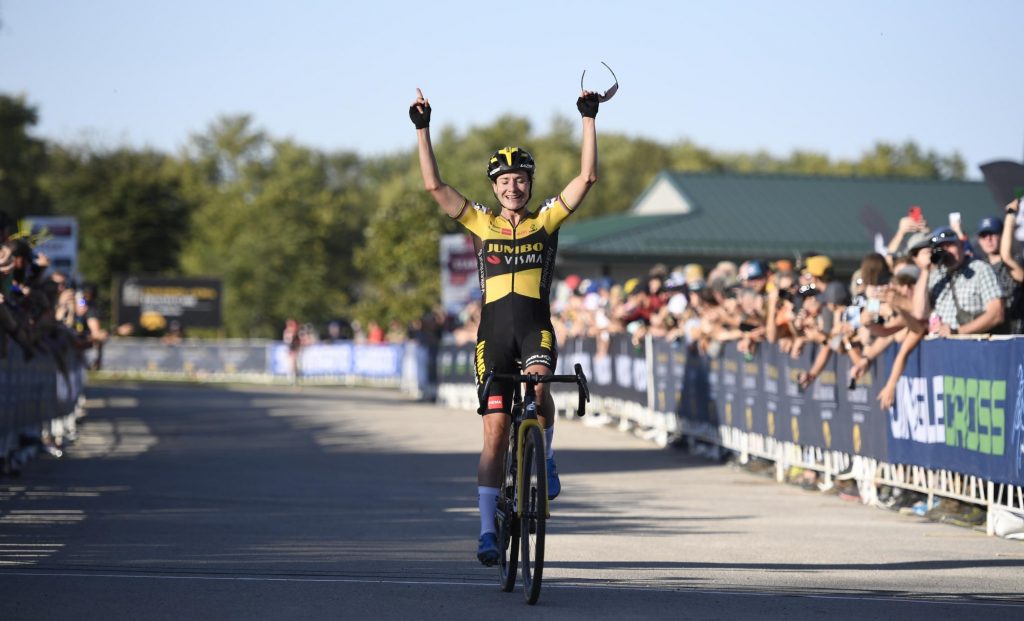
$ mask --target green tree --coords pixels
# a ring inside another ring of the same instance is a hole
[[[184,197],[179,168],[175,160],[160,152],[122,148],[111,151],[98,151],[82,147],[54,147],[50,159],[50,166],[42,182],[58,213],[77,217],[79,221],[80,268],[84,277],[106,292],[114,276],[121,274],[168,274],[178,270],[178,256],[188,231],[192,204]]]
[[[24,97],[13,97],[0,94],[0,210],[15,218],[20,218],[27,215],[44,215],[50,213],[50,204],[40,185],[39,177],[46,166],[47,156],[45,143],[29,135],[29,130],[38,123],[37,109],[26,102]]]
[[[420,316],[440,301],[439,239],[450,219],[441,213],[433,199],[423,190],[419,172],[416,170],[391,180],[382,188],[367,230],[366,244],[356,252],[356,266],[363,278],[357,309],[357,317],[364,322],[373,320],[384,325],[392,319],[407,323]]]
[[[337,316],[349,315],[351,296],[358,282],[353,267],[353,253],[361,244],[367,216],[368,197],[374,190],[374,183],[362,179],[366,168],[352,154],[329,157],[289,141],[275,141],[253,126],[249,116],[219,118],[204,135],[195,136],[185,164],[187,193],[200,205],[194,216],[191,238],[181,258],[186,273],[220,277],[225,283],[224,318],[228,335],[275,337],[286,319],[292,316],[300,321],[322,322]]]

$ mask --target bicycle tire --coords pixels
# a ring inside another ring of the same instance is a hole
[[[515,512],[515,499],[516,495],[515,482],[515,440],[510,431],[509,446],[507,450],[503,470],[505,474],[499,494],[499,514],[496,518],[496,527],[500,554],[499,565],[499,575],[501,587],[504,592],[511,592],[515,586],[517,575],[520,546],[519,532],[519,524]]]
[[[520,491],[524,496],[524,509],[520,525],[521,557],[521,568],[524,591],[527,603],[532,605],[536,603],[540,594],[542,580],[546,528],[547,478],[543,437],[540,427],[533,426],[527,432],[524,443],[522,470],[524,489]]]

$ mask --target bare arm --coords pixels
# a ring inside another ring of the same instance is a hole
[[[929,288],[928,284],[931,267],[931,248],[923,248],[918,253],[914,261],[921,271],[920,275],[914,289],[912,298],[913,302],[910,314],[920,322],[927,324],[931,310],[931,304],[929,296]]]
[[[417,98],[410,107],[410,116],[414,118],[414,124],[417,115],[422,119],[425,115],[425,120],[417,124],[418,157],[425,190],[429,192],[445,213],[451,217],[457,217],[468,201],[461,193],[444,183],[440,175],[436,159],[433,150],[429,131],[430,101],[425,99],[421,91],[417,87]]]
[[[957,329],[957,334],[983,334],[990,333],[992,329],[1001,324],[1004,319],[1004,303],[1002,298],[997,297],[992,299],[986,304],[984,312],[973,320],[962,326]]]
[[[1000,243],[1000,257],[1009,270],[1012,278],[1019,283],[1024,281],[1024,268],[1012,258],[1012,248],[1014,232],[1016,227],[1016,217],[1019,211],[1021,199],[1019,198],[1006,205],[1006,211]]]
[[[569,182],[562,192],[562,197],[567,203],[569,208],[575,210],[583,200],[591,187],[597,182],[598,176],[596,126],[595,118],[597,111],[597,94],[583,91],[577,105],[583,115],[582,120],[582,137],[580,174]]]
[[[889,409],[892,405],[894,401],[896,388],[899,378],[905,369],[907,360],[910,354],[913,350],[923,338],[923,333],[910,332],[901,344],[899,351],[896,356],[887,382],[878,395],[878,399],[883,410]]]

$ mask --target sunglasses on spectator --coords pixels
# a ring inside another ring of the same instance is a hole
[[[985,231],[987,232],[982,232],[978,234],[979,239],[987,237],[995,237],[999,236],[999,233],[992,231]]]

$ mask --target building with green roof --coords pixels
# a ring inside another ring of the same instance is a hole
[[[961,212],[964,232],[973,237],[980,218],[1001,214],[984,182],[917,179],[711,173],[661,172],[625,213],[565,224],[561,231],[559,244],[560,272],[594,276],[604,273],[619,279],[645,274],[654,263],[665,263],[670,267],[694,262],[709,268],[719,261],[798,259],[811,251],[831,256],[838,274],[853,273],[865,254],[873,251],[877,244],[886,245],[910,206],[919,205],[930,228],[948,225],[950,212]]]

